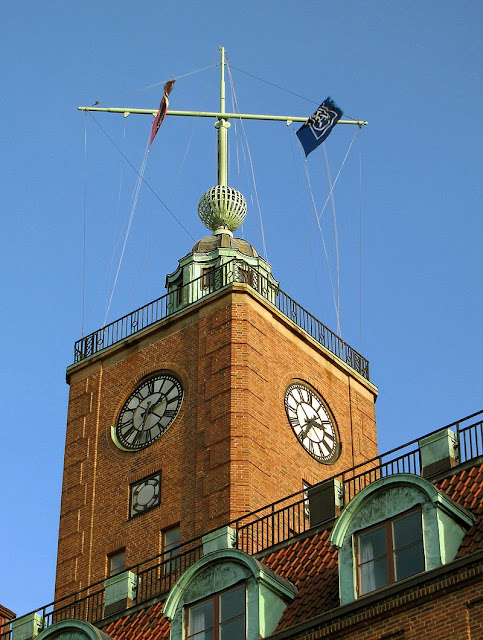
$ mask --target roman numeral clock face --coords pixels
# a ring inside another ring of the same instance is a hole
[[[340,452],[340,445],[337,434],[334,420],[325,404],[319,395],[309,387],[301,383],[291,383],[287,389],[285,396],[285,407],[288,419],[299,442],[310,455],[321,463],[330,464],[336,461]]]
[[[174,420],[180,408],[183,396],[183,392],[181,384],[174,376],[166,374],[160,374],[150,378],[139,385],[126,400],[122,407],[115,425],[112,429],[113,440],[119,448],[128,451],[135,451],[145,448],[162,436]]]

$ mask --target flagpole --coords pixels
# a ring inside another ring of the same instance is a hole
[[[226,118],[221,114],[225,114],[225,51],[224,47],[219,47],[221,56],[220,98],[220,115],[215,125],[218,130],[218,185],[228,186],[228,170],[227,135],[230,124]]]

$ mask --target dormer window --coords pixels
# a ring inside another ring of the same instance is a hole
[[[356,534],[358,581],[357,588],[360,596],[392,583],[423,571],[425,566],[421,519],[421,510],[418,508],[407,513],[367,529]]]
[[[274,631],[288,603],[292,601],[297,591],[296,587],[251,556],[233,546],[236,540],[235,531],[227,526],[203,536],[203,556],[181,574],[171,590],[163,608],[163,615],[171,621],[170,640],[259,640],[270,636]]]
[[[186,611],[187,618],[186,623],[186,640],[244,640],[246,636],[246,589],[244,583],[215,594],[211,597],[207,598],[188,607]]]
[[[339,589],[341,605],[345,605],[376,590],[392,585],[425,571],[429,571],[450,562],[455,558],[466,531],[474,523],[474,516],[464,508],[450,500],[446,495],[425,479],[413,474],[401,473],[380,478],[359,492],[343,510],[336,522],[330,536],[331,542],[338,550]]]

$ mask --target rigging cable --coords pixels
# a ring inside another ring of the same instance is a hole
[[[91,112],[88,112],[90,116],[102,131],[117,150],[124,158],[129,165],[135,172],[139,176],[140,176],[142,181],[173,218],[185,232],[194,242],[195,239],[188,230],[176,216],[173,212],[144,178],[139,173],[135,167],[114,141],[104,129],[97,121],[94,117]]]
[[[170,192],[168,196],[167,202],[170,203],[172,199],[181,175],[193,141],[195,135],[200,127],[202,119],[200,118],[195,118],[189,139],[182,159],[180,164]],[[157,232],[152,234],[151,233],[147,254],[139,270],[141,272],[148,272],[147,266],[149,262]],[[204,92],[202,96],[202,100],[205,99],[209,89],[209,83],[206,83]],[[132,306],[135,293],[134,287],[130,299],[128,306]],[[134,280],[136,281],[141,281],[141,277]]]
[[[316,221],[321,233],[320,220],[331,197],[354,142],[356,136],[360,127],[358,127],[354,134],[347,150],[335,179],[330,187],[328,196],[327,197],[322,208],[318,214],[316,213]],[[326,258],[331,285],[335,308],[337,309],[336,299],[335,294],[332,275],[329,263],[324,240],[321,232],[322,242]],[[305,171],[313,206],[315,206],[315,202],[310,182],[308,171],[306,158],[305,157],[304,162]],[[307,245],[309,244],[309,240],[307,240],[303,253],[302,253],[297,265],[292,272],[292,278],[294,278],[301,265],[301,261],[307,250]],[[296,134],[294,127],[292,127],[293,134]]]
[[[313,207],[315,218],[317,223],[327,265],[332,294],[338,327],[340,328],[337,305],[337,300],[331,268],[326,245],[320,221],[321,217],[317,213],[317,209],[308,171],[308,164],[305,157],[304,163],[305,173]]]
[[[141,186],[143,181],[143,177],[146,166],[149,149],[149,139],[148,139],[145,150],[140,172],[138,173],[130,215],[118,263],[117,269],[105,314],[104,321],[102,326],[106,326],[106,324],[112,301],[120,270],[124,255],[133,219],[139,196]]]
[[[268,260],[262,215],[256,182],[252,158],[248,141],[242,118],[240,118],[240,123],[245,139],[250,168],[257,206],[261,231],[263,252],[265,260]],[[227,66],[233,103],[237,112],[240,113],[232,76],[229,63]]]
[[[84,178],[83,201],[83,234],[82,257],[82,274],[81,279],[82,283],[81,285],[82,289],[81,300],[81,337],[84,337],[85,321],[85,292],[86,270],[86,212],[87,190],[87,112],[85,112],[84,123]]]
[[[153,84],[147,85],[141,88],[135,89],[130,91],[113,97],[101,99],[96,101],[91,107],[102,103],[110,102],[116,99],[137,93],[157,86],[164,85],[168,80],[164,80]],[[178,80],[185,77],[219,66],[220,63],[216,63],[200,69],[177,76],[174,79]],[[172,77],[168,79],[173,79]]]
[[[363,348],[362,337],[363,292],[363,249],[362,236],[363,210],[362,187],[362,135],[359,141],[360,145],[359,152],[359,303],[360,307],[359,316],[359,348],[361,352]]]
[[[236,67],[232,66],[233,69],[236,70],[262,82],[289,94],[307,101],[315,105],[319,105],[320,103],[319,101],[315,101],[311,99],[296,93],[279,85],[276,84]],[[355,122],[359,120],[350,116],[344,113],[344,117],[354,121]]]
[[[323,145],[325,161],[331,197],[331,204],[334,232],[334,237],[336,260],[337,291],[336,317],[337,321],[337,329],[338,335],[342,336],[340,320],[340,295],[341,291],[340,284],[340,269],[339,258],[338,237],[336,213],[335,201],[331,181],[331,175],[326,145]]]
[[[103,326],[105,326],[109,312],[123,257],[138,197],[141,184],[144,183],[158,200],[178,223],[182,228],[190,237],[194,242],[195,240],[190,233],[144,178],[144,174],[149,150],[149,137],[146,147],[142,163],[141,173],[137,170],[127,157],[92,115],[90,112],[88,112],[91,117],[118,151],[124,158],[138,176],[135,191],[134,200],[127,229],[121,254],[113,286],[108,304],[106,310]]]

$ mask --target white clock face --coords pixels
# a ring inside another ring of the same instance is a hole
[[[301,383],[291,383],[287,389],[285,396],[285,407],[288,419],[299,442],[310,455],[321,463],[331,464],[339,457],[340,447],[334,421],[327,407],[319,395],[309,387]]]
[[[183,393],[181,384],[174,376],[166,374],[159,374],[143,382],[133,391],[124,404],[120,412],[115,426],[112,431],[114,441],[119,448],[130,451],[145,448],[161,437],[175,419],[182,403]]]

